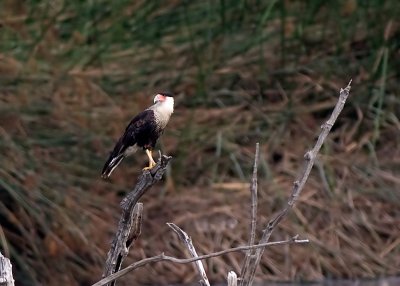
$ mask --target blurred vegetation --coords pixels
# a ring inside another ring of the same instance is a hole
[[[264,223],[284,203],[305,151],[311,146],[318,129],[335,104],[339,89],[353,79],[351,97],[322,152],[319,161],[293,214],[275,233],[274,240],[297,234],[312,239],[312,245],[267,250],[257,275],[259,279],[314,280],[326,277],[371,277],[399,274],[400,264],[400,98],[399,94],[400,52],[400,4],[397,0],[285,1],[228,0],[210,1],[80,1],[22,1],[2,0],[0,6],[0,241],[2,253],[11,257],[18,285],[87,285],[99,278],[119,212],[118,203],[146,162],[145,154],[139,153],[116,170],[110,183],[100,180],[100,171],[108,152],[130,118],[151,103],[152,95],[161,90],[169,90],[176,94],[176,110],[159,147],[174,158],[168,178],[143,201],[146,213],[141,239],[131,259],[138,259],[164,251],[181,257],[179,244],[165,226],[166,221],[176,222],[191,235],[200,254],[245,243],[247,239],[250,198],[247,185],[251,171],[255,142],[261,142],[260,199],[260,223]],[[195,279],[191,266],[157,263],[126,277],[130,284],[190,282]],[[239,270],[242,254],[206,261],[210,278],[221,282],[229,269]]]

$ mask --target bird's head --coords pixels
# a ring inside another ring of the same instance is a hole
[[[174,99],[172,96],[172,94],[163,92],[164,93],[158,93],[154,98],[154,103],[149,109],[153,110],[155,113],[156,119],[162,128],[166,128],[165,127],[168,122],[170,117],[174,110]]]
[[[168,103],[173,105],[174,101],[172,94],[165,92],[161,93],[158,93],[154,98],[154,103]]]
[[[165,92],[161,93],[158,93],[154,98],[154,109],[156,109],[160,112],[171,115],[173,113],[174,107],[174,99],[172,96],[172,94]]]

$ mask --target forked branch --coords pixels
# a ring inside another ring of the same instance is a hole
[[[347,99],[351,88],[351,79],[346,88],[340,90],[339,99],[330,117],[326,123],[321,126],[322,130],[314,147],[304,155],[305,163],[302,172],[298,179],[294,182],[291,195],[288,200],[287,204],[284,209],[268,222],[267,226],[264,230],[261,238],[258,244],[262,244],[268,242],[272,233],[276,226],[287,214],[297,200],[308,178],[315,161],[317,155],[321,147],[342,110]],[[265,248],[260,248],[255,251],[255,256],[248,267],[242,274],[240,286],[247,286],[252,285],[256,270],[259,264]]]
[[[92,285],[93,286],[101,286],[111,282],[120,277],[125,275],[130,272],[136,269],[144,266],[148,264],[163,261],[168,261],[173,263],[184,264],[191,263],[197,261],[219,256],[232,252],[243,251],[252,249],[261,248],[272,246],[290,244],[298,244],[309,243],[308,239],[299,240],[297,235],[292,238],[288,240],[283,241],[271,242],[250,246],[241,246],[220,251],[196,257],[184,259],[168,256],[163,253],[159,255],[144,259],[134,263],[119,271],[103,279]]]
[[[137,183],[133,189],[121,202],[122,214],[118,225],[118,229],[112,242],[111,248],[108,253],[106,263],[103,274],[104,278],[120,270],[123,261],[128,254],[130,247],[139,236],[141,231],[141,222],[143,205],[138,202],[144,193],[155,183],[161,179],[167,167],[168,163],[172,157],[170,157],[163,155],[160,158],[156,166],[149,171],[147,170],[142,172],[138,179]],[[115,285],[115,281],[111,281],[109,285],[111,286]]]

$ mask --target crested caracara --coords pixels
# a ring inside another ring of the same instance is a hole
[[[152,169],[156,164],[152,156],[152,151],[159,137],[163,132],[167,124],[174,109],[174,100],[171,94],[167,93],[159,93],[154,98],[154,104],[133,118],[126,128],[124,134],[120,137],[113,150],[110,154],[103,168],[102,173],[102,178],[108,178],[114,170],[124,158],[134,153],[139,148],[143,148],[145,151],[149,159],[149,166],[143,169]]]

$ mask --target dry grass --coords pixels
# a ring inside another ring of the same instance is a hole
[[[110,184],[100,180],[100,170],[107,153],[131,116],[151,103],[150,95],[159,90],[170,89],[176,94],[176,111],[160,144],[165,152],[173,156],[172,168],[163,185],[159,185],[144,200],[145,217],[142,234],[131,260],[161,253],[182,256],[179,243],[165,224],[173,221],[192,236],[198,252],[202,254],[245,243],[248,237],[250,196],[248,189],[255,143],[261,142],[260,193],[260,222],[265,222],[285,202],[303,154],[311,145],[319,127],[336,102],[337,92],[352,76],[353,88],[350,100],[322,151],[319,161],[294,212],[273,235],[278,240],[297,234],[312,239],[312,246],[276,247],[266,251],[257,279],[321,279],[325,277],[369,277],[398,274],[400,263],[400,215],[399,211],[400,167],[400,102],[398,93],[399,41],[398,5],[396,1],[366,5],[351,1],[336,3],[334,7],[313,1],[306,5],[296,1],[287,1],[286,5],[246,3],[230,0],[226,7],[210,7],[195,1],[185,6],[172,1],[164,6],[157,6],[144,1],[134,5],[120,1],[108,11],[101,6],[59,1],[51,7],[44,3],[16,5],[13,1],[5,1],[2,5],[0,59],[0,221],[5,237],[1,247],[10,252],[20,285],[44,284],[85,285],[99,278],[107,249],[119,214],[118,202],[133,183],[145,160],[145,155],[140,153],[117,168]],[[125,279],[131,283],[153,283],[192,282],[195,274],[190,266],[162,263],[141,269]],[[208,274],[211,281],[221,281],[229,269],[239,270],[243,255],[234,254],[207,261]]]

